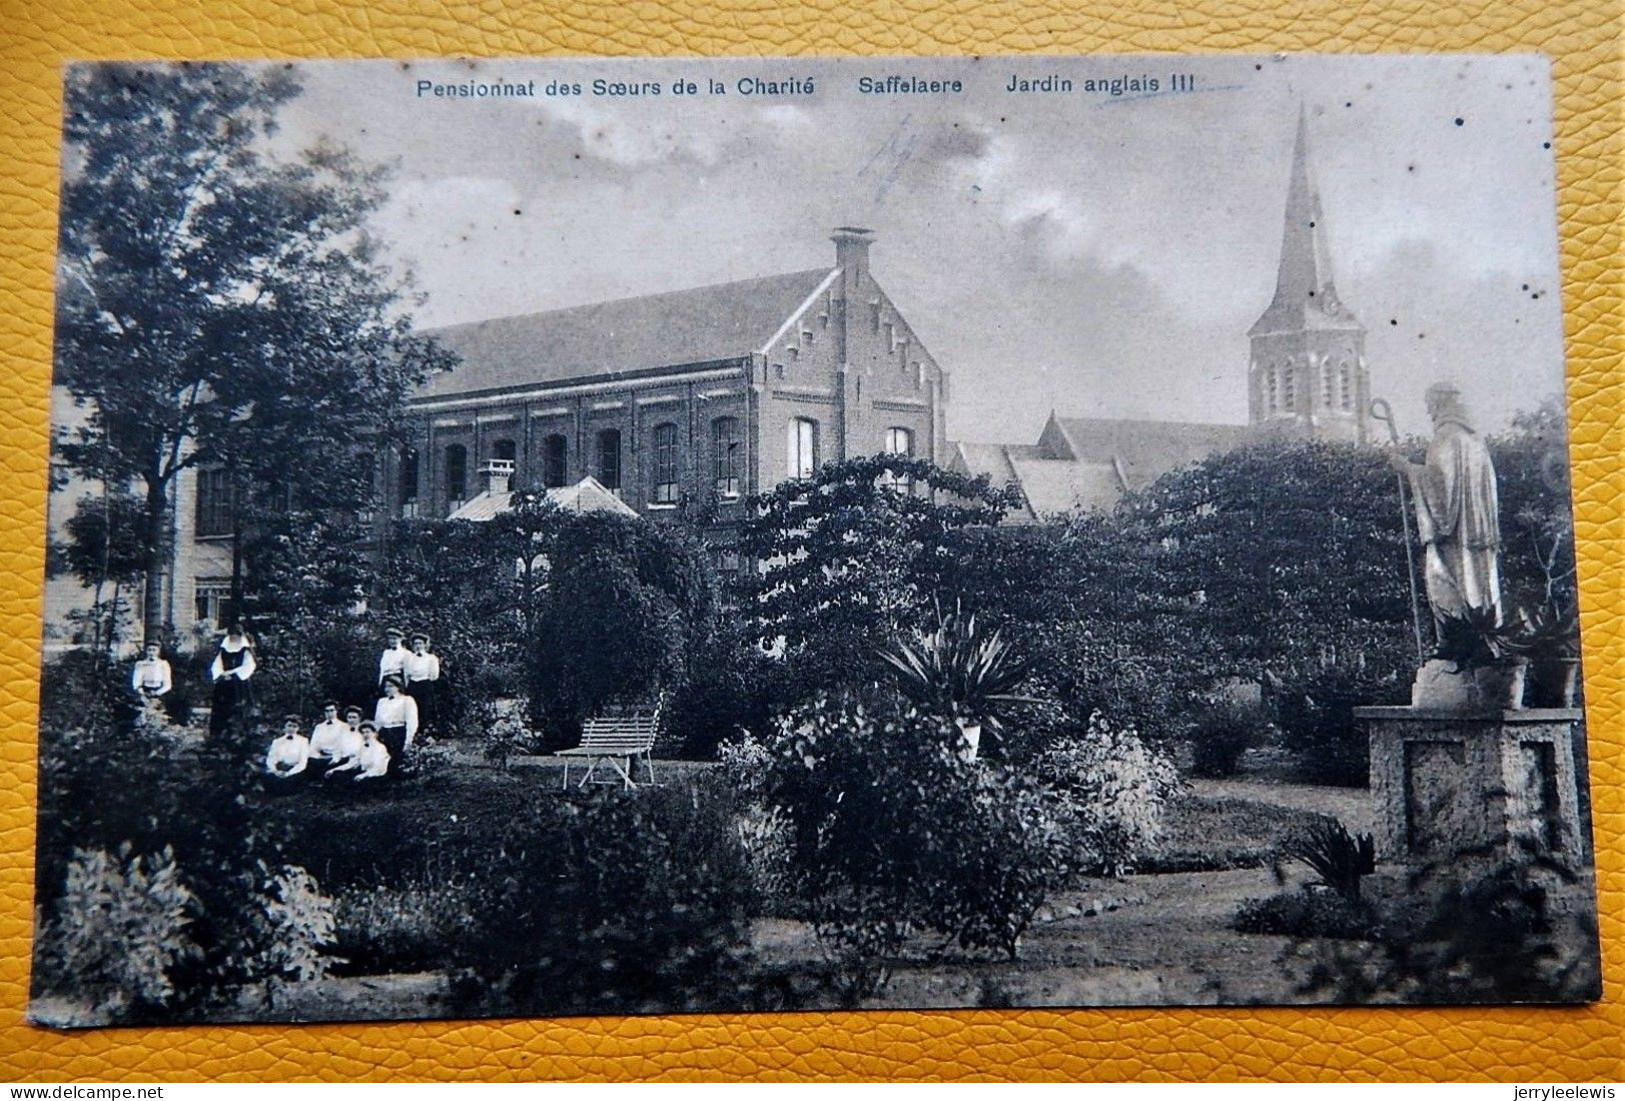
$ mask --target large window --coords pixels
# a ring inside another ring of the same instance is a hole
[[[399,502],[403,507],[416,501],[419,495],[419,458],[416,449],[408,447],[401,451],[399,459]]]
[[[225,536],[233,533],[235,519],[234,512],[235,496],[230,472],[224,469],[201,469],[197,476],[196,517],[196,535],[201,538]]]
[[[465,445],[453,444],[446,447],[444,453],[447,500],[458,502],[465,500],[467,495],[467,451]]]
[[[909,428],[893,426],[887,429],[885,440],[885,453],[889,455],[911,457],[914,452],[914,434]],[[879,484],[891,486],[900,485],[909,490],[913,488],[912,477],[907,477],[900,479],[888,471],[881,476]]]
[[[597,435],[597,479],[605,488],[619,493],[622,484],[621,461],[621,432],[616,429],[603,429]]]
[[[568,447],[567,438],[561,434],[550,434],[543,440],[542,458],[543,487],[548,488],[557,488],[567,485],[568,465]]]
[[[679,483],[678,430],[676,424],[666,423],[655,427],[653,437],[654,465],[653,504],[674,504],[678,502]]]
[[[818,466],[818,421],[806,418],[793,418],[787,426],[787,477],[795,479],[805,479],[813,476]]]
[[[712,423],[712,448],[714,484],[716,493],[720,496],[730,498],[740,496],[742,483],[742,443],[739,437],[737,417],[726,416],[715,419]]]
[[[212,579],[198,578],[194,583],[194,608],[196,621],[206,623],[213,627],[219,627],[225,622],[230,600],[231,584],[228,578]]]

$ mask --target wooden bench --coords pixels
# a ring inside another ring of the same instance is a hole
[[[575,748],[558,751],[556,755],[566,758],[562,787],[569,788],[571,758],[585,758],[588,764],[587,770],[577,786],[583,788],[598,775],[600,766],[607,764],[626,789],[635,788],[639,783],[634,776],[636,762],[641,759],[646,773],[643,783],[656,783],[650,755],[659,727],[661,706],[649,707],[615,708],[585,719],[581,744]],[[597,782],[614,784],[615,778],[607,777]]]

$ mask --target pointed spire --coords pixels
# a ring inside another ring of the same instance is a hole
[[[1253,333],[1299,329],[1306,327],[1343,327],[1338,322],[1359,327],[1352,315],[1342,306],[1336,292],[1319,193],[1312,180],[1309,163],[1308,133],[1306,111],[1300,106],[1286,206],[1277,286],[1272,303],[1252,329]]]

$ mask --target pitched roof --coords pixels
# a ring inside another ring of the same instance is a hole
[[[995,485],[1017,484],[1026,496],[1027,508],[1005,522],[1032,522],[1057,513],[1111,509],[1126,491],[1142,489],[1166,473],[1244,444],[1253,438],[1253,429],[1244,425],[1060,417],[1052,414],[1035,446],[955,442],[952,466],[972,475],[989,474]]]
[[[550,502],[568,511],[577,512],[606,512],[636,518],[639,514],[590,475],[574,485],[545,490]],[[513,492],[494,493],[485,491],[464,503],[448,518],[484,522],[510,510]]]
[[[1253,429],[1247,425],[1082,418],[1056,418],[1074,459],[1086,463],[1116,465],[1129,489],[1137,490],[1147,486],[1166,473],[1224,451],[1238,447],[1253,438]]]
[[[1123,486],[1112,464],[1051,459],[1031,460],[1018,459],[1014,463],[1031,512],[1038,518],[1075,511],[1093,511],[1109,509],[1122,497]]]
[[[455,370],[432,377],[414,396],[420,400],[584,379],[609,379],[667,368],[738,358],[765,348],[834,271],[823,268],[439,328],[426,332],[463,359]]]
[[[1035,458],[1042,456],[1040,449],[1033,445],[1014,445],[960,441],[951,444],[952,452],[948,465],[950,469],[975,477],[986,474],[995,488],[1003,488],[1010,485],[1022,486],[1022,479],[1014,464],[1016,456]],[[1020,513],[1012,513],[1006,519],[1007,523],[1029,522],[1037,518],[1029,503]]]

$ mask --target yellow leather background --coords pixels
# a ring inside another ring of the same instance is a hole
[[[0,1080],[457,1079],[766,1077],[1621,1080],[1625,1075],[1625,591],[1621,581],[1622,441],[1620,243],[1620,6],[1616,0],[1486,0],[1482,3],[1207,0],[1099,3],[745,0],[603,6],[571,0],[439,4],[407,0],[0,0],[0,340],[9,384],[0,393],[0,669]],[[30,914],[34,765],[60,62],[80,58],[611,54],[615,55],[1216,51],[1541,51],[1553,58],[1569,375],[1605,979],[1604,1003],[1580,1009],[1009,1011],[614,1019],[362,1026],[205,1028],[56,1034],[24,1025]]]

